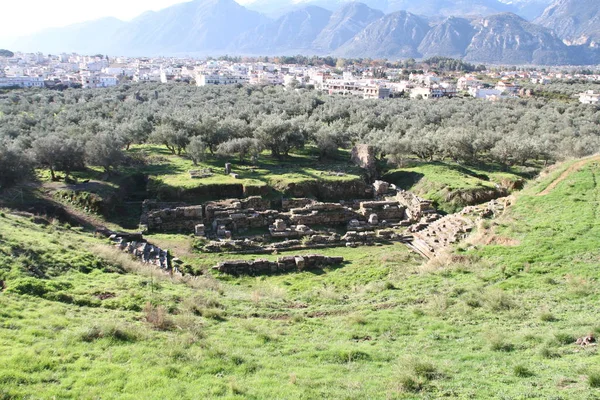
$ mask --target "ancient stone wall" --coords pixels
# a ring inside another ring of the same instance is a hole
[[[257,275],[278,273],[307,270],[340,264],[344,261],[343,257],[330,257],[313,254],[314,255],[294,256],[279,257],[277,261],[273,262],[265,259],[229,261],[222,262],[212,268],[223,273],[234,275]]]
[[[410,192],[402,190],[398,190],[397,195],[393,198],[406,208],[406,216],[410,219],[416,221],[425,215],[432,214],[437,212],[433,206],[431,201],[426,200],[421,198]]]
[[[301,208],[297,208],[290,210],[289,219],[293,224],[300,225],[336,225],[347,224],[350,220],[358,218],[358,216],[356,212],[350,208],[338,203],[314,203]]]
[[[154,210],[145,213],[141,221],[145,222],[146,229],[150,232],[193,232],[195,226],[204,222],[202,206],[189,206],[185,207],[169,208]]]
[[[385,220],[398,221],[405,219],[406,215],[405,213],[406,207],[401,205],[398,201],[370,201],[366,202],[361,202],[358,213],[367,219],[372,214],[376,214],[379,221]]]

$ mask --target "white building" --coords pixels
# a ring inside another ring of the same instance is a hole
[[[481,99],[485,99],[492,96],[500,96],[503,92],[499,90],[495,89],[488,89],[472,87],[473,88],[469,88],[468,92],[472,97]]]
[[[418,98],[420,95],[424,99],[434,99],[443,97],[445,94],[443,87],[416,87],[411,90],[410,94],[410,98],[413,99]]]
[[[196,86],[219,85],[226,85],[245,84],[249,82],[249,77],[240,75],[218,74],[201,74],[196,77]]]
[[[585,92],[580,94],[579,95],[579,99],[580,103],[585,104],[587,104],[596,105],[600,103],[600,93],[596,93],[592,90],[589,90]]]
[[[24,76],[12,76],[10,77],[0,77],[0,87],[20,87],[24,88],[35,87],[44,87],[44,77]]]

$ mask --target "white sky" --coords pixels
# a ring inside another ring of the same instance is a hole
[[[184,2],[188,0],[105,0],[98,2],[87,0],[0,0],[0,14],[2,18],[0,25],[0,43],[12,38],[29,34],[46,28],[63,26],[110,16],[125,20],[131,19],[147,10],[159,10],[174,4]]]

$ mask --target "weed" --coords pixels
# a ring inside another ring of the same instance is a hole
[[[534,374],[529,368],[523,365],[519,364],[513,367],[513,374],[518,377],[525,378],[533,376]]]
[[[592,388],[600,388],[600,372],[589,372],[587,376],[588,385]]]
[[[133,342],[137,340],[139,336],[137,332],[130,327],[123,325],[109,324],[103,325],[94,325],[82,331],[79,335],[79,339],[84,342],[92,342],[100,339],[105,338],[120,342]]]
[[[422,390],[424,386],[424,382],[416,377],[407,374],[405,375],[401,375],[398,380],[398,384],[400,389],[405,392],[416,393]]]
[[[540,320],[544,322],[553,322],[558,321],[558,318],[556,316],[549,312],[542,312],[544,313],[540,314]]]
[[[494,289],[487,292],[484,296],[485,303],[489,306],[490,309],[497,312],[509,310],[515,307],[515,304],[513,300],[507,293],[500,289]]]
[[[554,335],[554,339],[558,345],[567,345],[575,343],[576,339],[574,335],[572,334],[560,332]]]
[[[514,344],[511,343],[506,340],[503,335],[495,334],[490,334],[488,337],[489,344],[491,350],[499,352],[512,352],[515,348]]]
[[[145,319],[154,329],[163,331],[170,330],[174,327],[174,323],[172,319],[168,314],[166,310],[163,306],[155,306],[148,302],[145,306],[143,310],[145,315]]]
[[[560,354],[554,350],[549,347],[545,346],[541,348],[539,352],[540,356],[546,359],[549,359],[560,358]]]

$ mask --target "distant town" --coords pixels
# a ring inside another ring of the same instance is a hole
[[[199,86],[222,85],[282,85],[291,90],[303,88],[315,89],[326,94],[352,96],[367,99],[385,99],[397,97],[408,97],[412,99],[434,99],[459,96],[470,97],[492,101],[513,97],[527,97],[532,95],[531,84],[544,85],[556,82],[577,80],[590,83],[600,82],[600,73],[565,71],[558,68],[482,68],[472,72],[459,72],[455,71],[439,73],[426,69],[391,68],[384,65],[305,65],[253,60],[247,61],[226,59],[160,58],[143,58],[96,56],[73,54],[47,55],[40,53],[14,53],[7,57],[0,57],[0,88],[18,87],[23,88],[104,88],[132,82],[159,82],[165,84],[180,82]],[[600,93],[591,89],[576,95],[582,104],[600,104]]]

